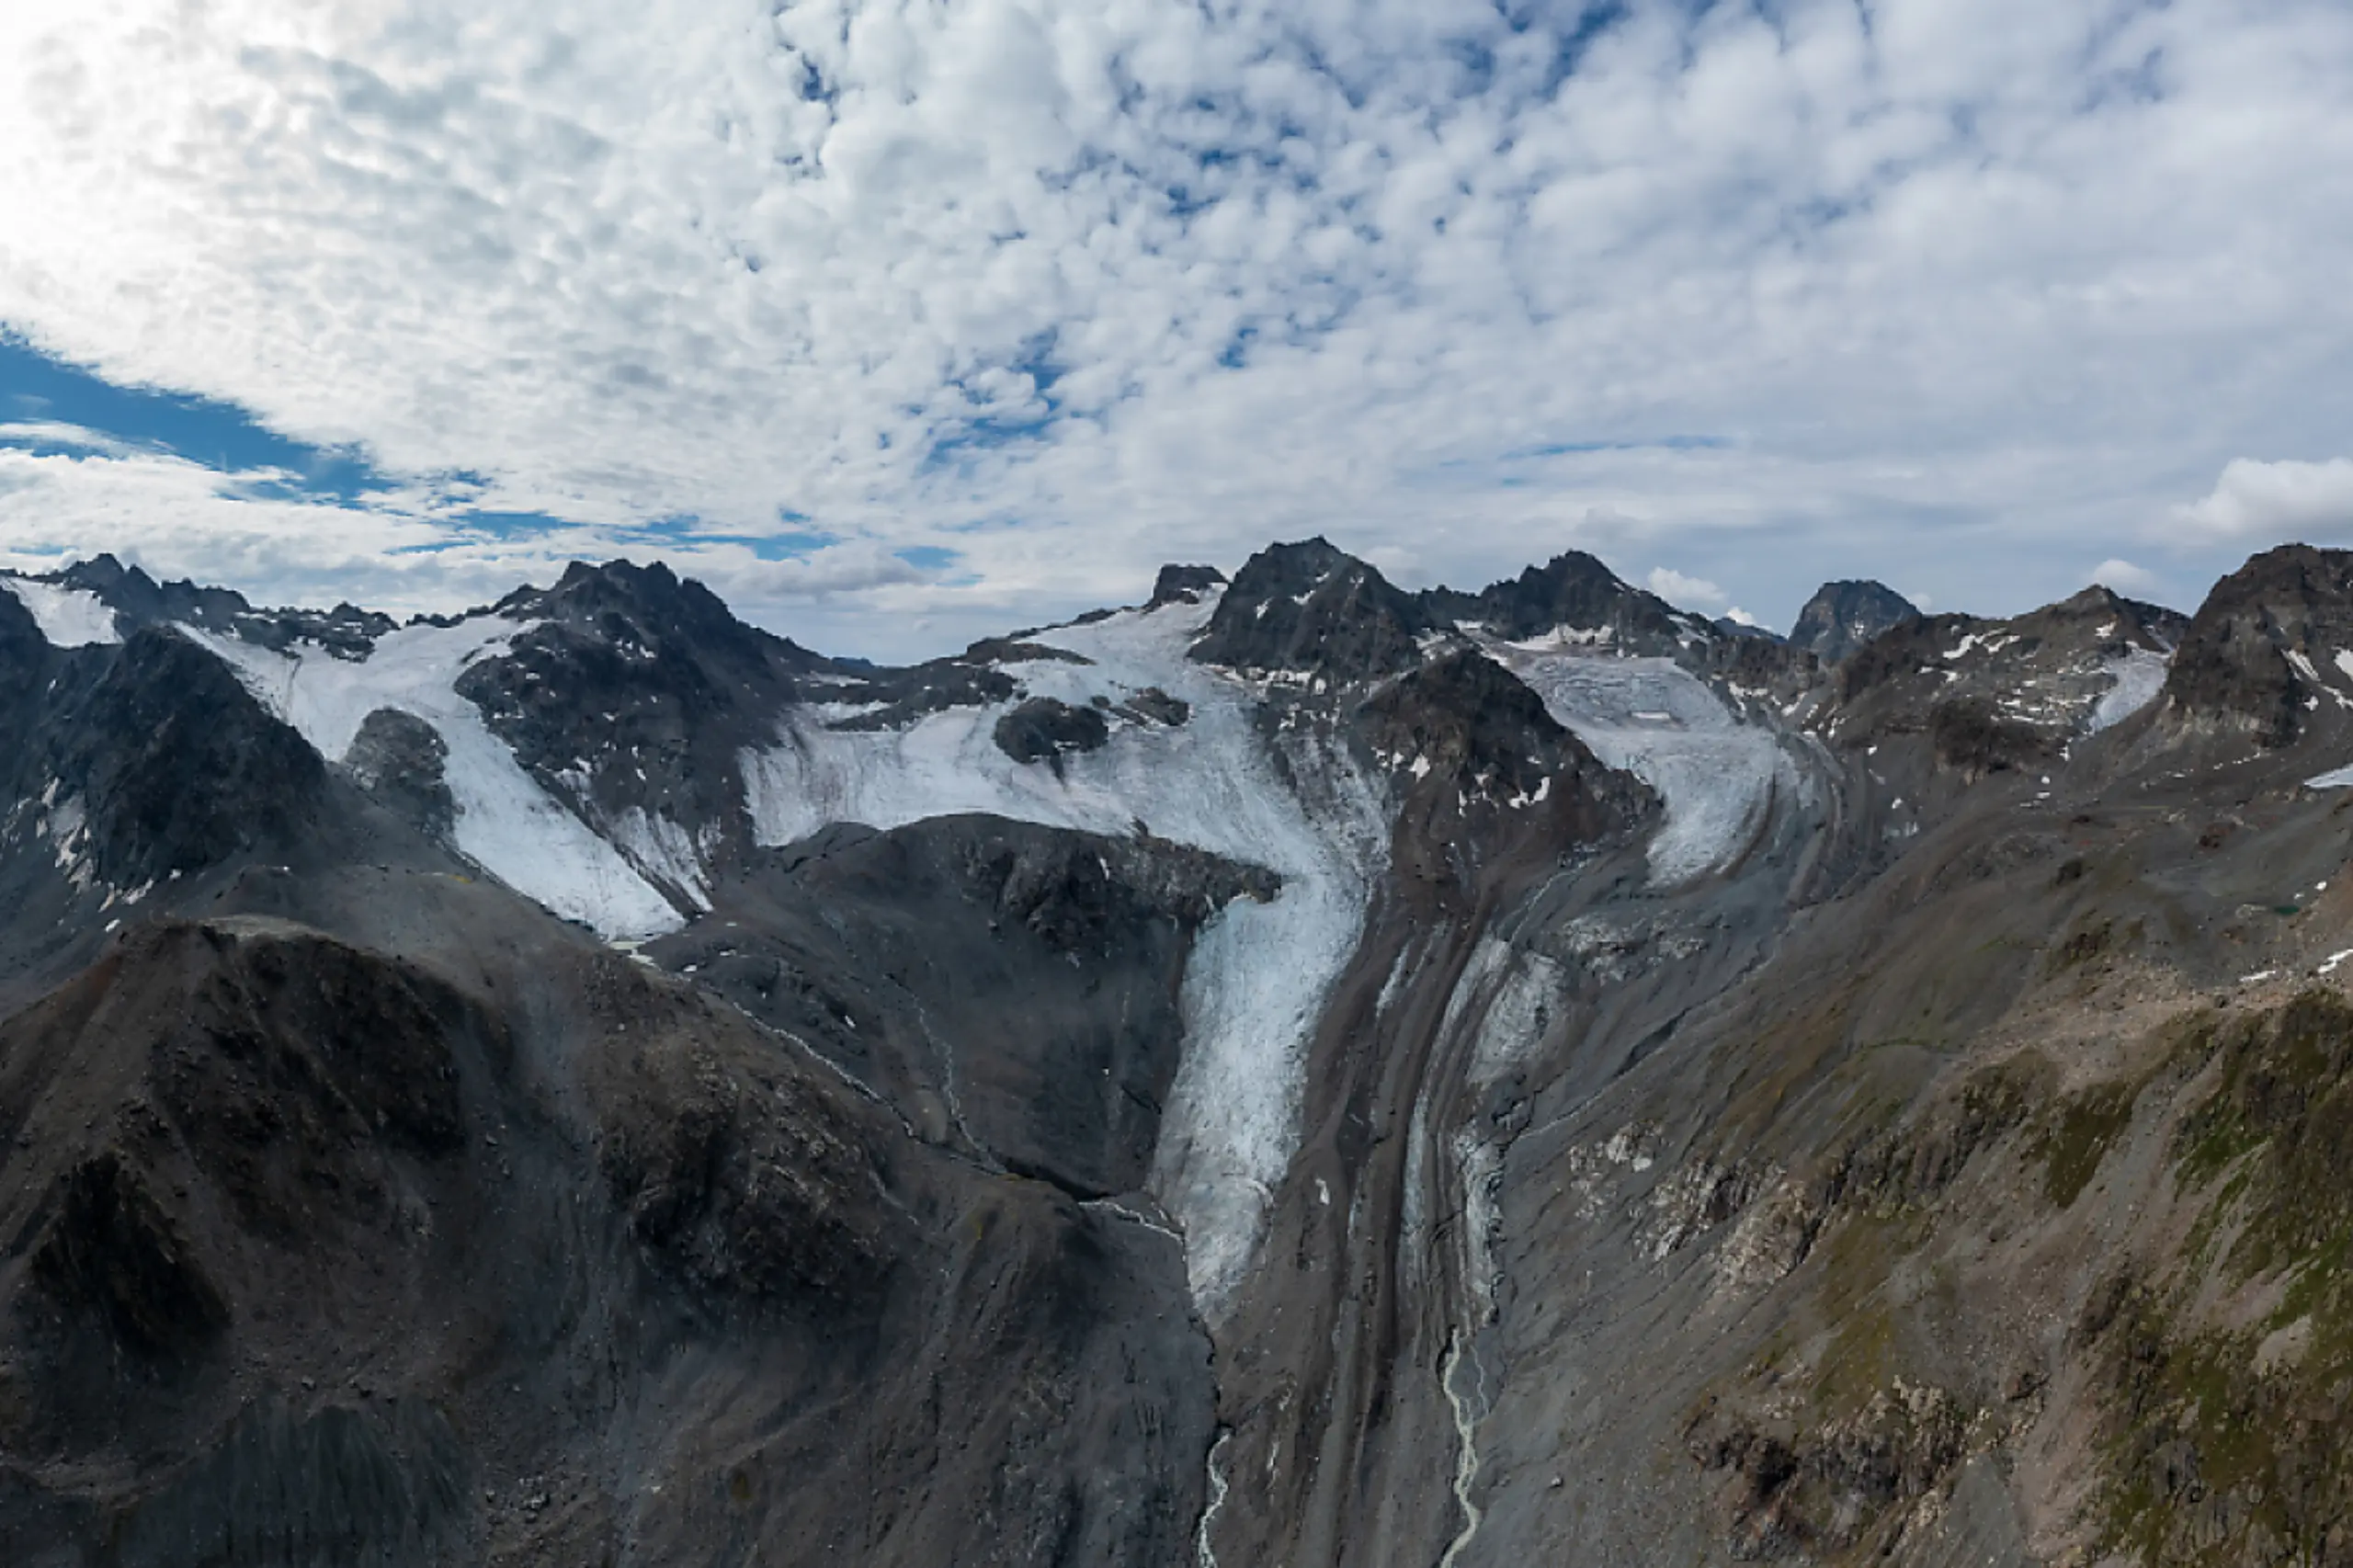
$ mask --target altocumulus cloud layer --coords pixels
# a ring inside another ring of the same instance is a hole
[[[2352,538],[2353,11],[2337,0],[1803,0],[1543,5],[1533,0],[569,0],[307,4],[293,0],[13,0],[0,65],[0,324],[49,363],[230,406],[277,444],[256,457],[74,419],[0,379],[0,556],[25,565],[103,547],[274,596],[425,605],[482,597],[566,554],[665,553],[777,623],[834,648],[916,652],[1003,618],[1133,596],[1160,559],[1234,560],[1268,538],[1321,530],[1410,582],[1477,580],[1577,543],[1710,610],[1741,604],[1777,624],[1819,576],[1869,573],[1941,603],[2010,608],[2089,580],[2176,597],[2276,537]]]

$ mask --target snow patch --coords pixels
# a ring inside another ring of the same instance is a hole
[[[44,638],[52,645],[63,649],[122,642],[114,611],[93,592],[16,576],[0,576],[0,584],[13,593],[35,619]]]
[[[2164,654],[2146,649],[2135,648],[2108,664],[2114,683],[2095,706],[2090,722],[2090,732],[2096,733],[2115,726],[2148,706],[2162,691],[2169,663]]]
[[[342,762],[368,713],[389,707],[430,723],[448,748],[443,778],[455,803],[454,846],[490,874],[561,916],[582,921],[606,937],[654,936],[680,928],[685,922],[669,902],[617,850],[533,778],[454,686],[467,666],[479,659],[502,655],[528,624],[483,616],[448,628],[419,624],[381,637],[362,662],[338,658],[313,645],[299,644],[290,655],[183,625],[180,631],[223,660],[255,695],[330,761]]]

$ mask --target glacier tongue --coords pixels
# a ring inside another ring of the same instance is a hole
[[[1249,1266],[1301,1134],[1306,1055],[1324,999],[1358,948],[1372,880],[1386,858],[1390,807],[1383,791],[1334,749],[1302,739],[1289,757],[1294,788],[1273,767],[1245,684],[1185,658],[1217,602],[1213,593],[1198,605],[1176,604],[1029,634],[1029,641],[1083,655],[1089,665],[1042,660],[1007,666],[1028,694],[1084,705],[1098,694],[1118,702],[1154,686],[1191,705],[1181,727],[1120,726],[1101,749],[1064,756],[1062,778],[1042,765],[1016,763],[993,743],[993,723],[1012,703],[933,713],[902,732],[831,732],[811,715],[796,716],[777,746],[743,756],[751,813],[760,843],[788,844],[835,821],[888,828],[947,813],[978,812],[1109,835],[1151,834],[1279,872],[1285,885],[1270,904],[1232,903],[1199,933],[1184,981],[1185,1051],[1163,1120],[1153,1186],[1186,1234],[1189,1279],[1198,1306],[1216,1322]]]
[[[366,661],[344,660],[309,644],[289,655],[187,626],[178,629],[227,663],[256,695],[330,761],[342,761],[368,714],[385,707],[405,711],[432,725],[448,748],[443,776],[458,810],[453,834],[457,849],[500,881],[560,915],[581,921],[608,938],[649,937],[677,929],[685,923],[676,909],[622,855],[533,779],[454,685],[470,663],[503,653],[526,624],[480,616],[449,628],[415,625],[381,637]]]
[[[1742,722],[1705,684],[1669,659],[1563,652],[1555,642],[1492,644],[1492,652],[1537,693],[1555,720],[1570,730],[1606,765],[1631,772],[1660,793],[1665,819],[1648,848],[1653,882],[1673,887],[1732,864],[1764,828],[1777,790],[1799,786],[1796,767],[1770,730]]]

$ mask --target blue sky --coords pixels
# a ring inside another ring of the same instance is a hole
[[[354,598],[403,610],[483,602],[573,556],[662,554],[776,628],[837,651],[902,656],[1142,592],[1164,559],[1234,563],[1265,541],[1321,531],[1409,584],[1476,584],[1575,545],[1693,607],[1783,624],[1820,578],[1871,574],[1942,607],[2012,611],[2100,579],[2185,605],[2245,553],[2289,536],[2353,543],[2353,303],[2340,278],[2353,236],[2353,12],[2336,0],[657,0],[318,7],[284,0],[20,0],[0,70],[0,563],[38,566],[99,549],[275,599]]]

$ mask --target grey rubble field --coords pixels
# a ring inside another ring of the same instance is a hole
[[[470,615],[404,625],[361,610],[277,611],[100,559],[44,578],[0,577],[0,1562],[34,1564],[835,1563],[1430,1564],[2351,1562],[2352,971],[2353,556],[2291,546],[2255,558],[2189,618],[2097,589],[2012,620],[1921,615],[1874,584],[1831,584],[1787,642],[1682,612],[1573,553],[1481,592],[1405,592],[1322,541],[1269,548],[1234,573],[1171,567],[1144,606],[1015,633],[909,670],[830,660],[750,627],[662,567],[582,567]]]

